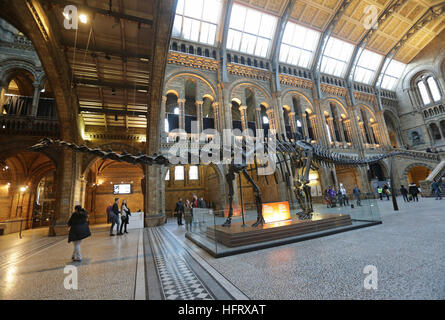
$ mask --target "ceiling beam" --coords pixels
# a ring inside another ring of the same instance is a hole
[[[119,57],[123,59],[137,59],[145,61],[150,60],[150,57],[148,53],[146,54],[134,53],[126,51],[120,50],[115,50],[108,48],[103,47],[99,47],[95,45],[89,45],[87,50],[84,48],[79,47],[79,42],[76,47],[74,43],[75,42],[71,42],[65,39],[61,40],[61,45],[65,47],[75,49],[80,52],[86,52],[105,54],[103,55]]]
[[[280,91],[279,68],[279,57],[282,39],[284,34],[284,32],[290,17],[296,2],[297,1],[291,0],[287,0],[287,3],[285,9],[277,27],[277,28],[272,46],[271,64],[272,70],[275,75],[273,83],[274,83],[275,91]]]
[[[125,20],[152,26],[153,24],[153,17],[142,17],[131,15],[126,14],[110,10],[111,8],[108,10],[91,6],[84,4],[79,4],[78,2],[67,0],[43,0],[47,3],[54,5],[59,5],[63,6],[72,5],[78,7],[79,11],[82,11],[88,13],[95,13],[121,20]]]
[[[230,20],[230,15],[233,5],[233,0],[226,0],[226,5],[225,9],[221,18],[221,23],[222,27],[221,40],[218,47],[220,56],[220,80],[223,84],[228,81],[227,68],[227,48],[226,50],[227,44],[228,32]]]
[[[140,91],[148,91],[150,86],[146,85],[147,86],[141,85],[136,85],[131,83],[119,82],[114,82],[95,80],[90,80],[86,79],[75,78],[74,83],[79,86],[105,87],[107,87],[113,89],[132,89]],[[145,92],[140,92],[143,93],[147,93]]]
[[[148,112],[138,111],[134,111],[117,109],[100,108],[102,109],[94,108],[84,107],[80,106],[80,112],[84,112],[102,115],[103,114],[107,115],[136,116],[134,117],[142,116],[146,116]]]
[[[317,98],[321,98],[320,71],[322,58],[327,44],[334,30],[343,14],[349,6],[354,0],[343,0],[336,11],[334,15],[322,34],[320,39],[314,56],[314,60],[312,65],[311,70],[313,76],[315,87],[315,93],[317,96]]]

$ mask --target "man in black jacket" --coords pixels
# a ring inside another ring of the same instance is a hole
[[[115,201],[112,207],[111,214],[111,219],[112,225],[110,229],[110,236],[114,236],[113,231],[114,226],[117,225],[117,235],[119,236],[123,234],[120,231],[120,224],[119,213],[120,215],[119,206],[119,198],[115,198]]]
[[[184,203],[182,202],[182,198],[179,198],[179,200],[176,205],[175,211],[177,214],[177,218],[178,226],[183,225],[182,220],[182,216],[184,212]]]

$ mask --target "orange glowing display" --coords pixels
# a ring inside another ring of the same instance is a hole
[[[289,203],[287,201],[285,202],[280,202],[263,204],[262,207],[263,216],[265,220],[266,223],[271,223],[281,221],[290,220],[291,218]]]

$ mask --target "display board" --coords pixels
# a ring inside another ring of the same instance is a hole
[[[119,185],[114,185],[114,193],[115,195],[122,194],[131,194],[131,184],[117,184]]]
[[[271,223],[281,221],[290,220],[291,218],[289,203],[287,200],[286,202],[266,203],[262,205],[262,209],[263,215],[264,218],[266,223]]]

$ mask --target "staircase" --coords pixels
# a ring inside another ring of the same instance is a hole
[[[422,191],[422,195],[425,197],[431,197],[435,196],[432,191],[432,184],[434,181],[438,181],[443,177],[445,176],[445,160],[442,160],[434,169],[428,177],[424,181],[420,181],[419,183],[423,192]],[[445,194],[445,189],[441,187],[441,195],[444,196]]]

